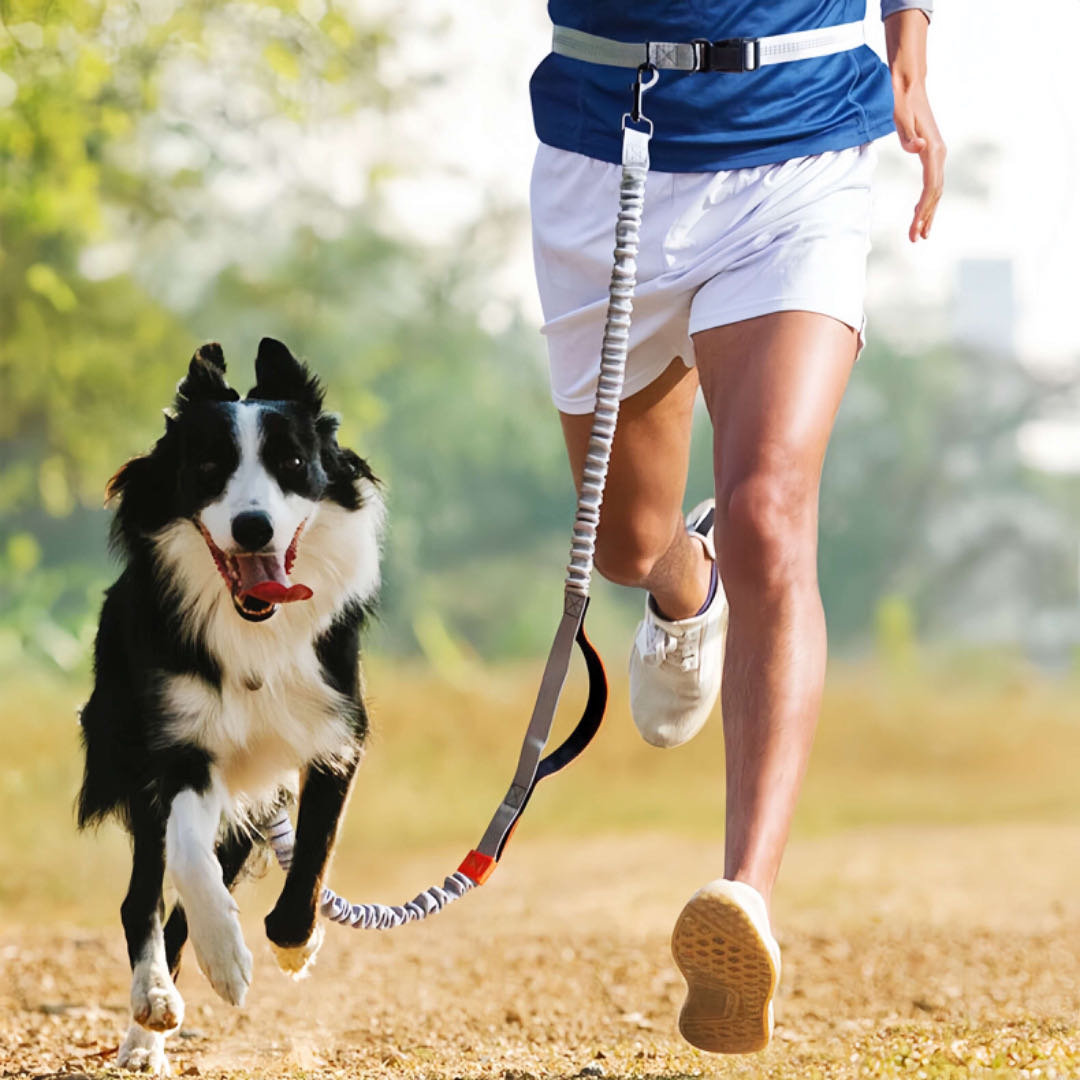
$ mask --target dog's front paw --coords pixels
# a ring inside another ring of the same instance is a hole
[[[232,911],[222,911],[204,920],[194,921],[189,911],[190,935],[199,966],[217,993],[227,1002],[241,1007],[251,982],[252,970],[252,955],[245,945],[237,916]]]
[[[294,979],[300,979],[308,976],[324,939],[324,930],[321,924],[317,924],[307,942],[298,946],[281,946],[272,941],[270,943],[279,967],[284,973]]]
[[[180,1026],[185,1011],[183,1001],[167,971],[155,965],[139,963],[136,967],[133,978],[131,993],[131,1010],[133,1019],[138,1025],[153,1032],[168,1032]]]
[[[317,914],[314,901],[309,902],[306,898],[298,903],[284,893],[264,920],[266,935],[273,945],[283,948],[305,947],[312,939],[317,927]]]
[[[132,1071],[149,1073],[155,1076],[170,1076],[171,1072],[164,1049],[165,1037],[160,1032],[147,1030],[137,1023],[132,1023],[129,1027],[126,1037],[118,1052],[117,1062],[120,1067]]]

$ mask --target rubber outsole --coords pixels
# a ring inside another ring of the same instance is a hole
[[[741,1054],[764,1050],[772,1035],[770,1007],[779,976],[764,939],[746,911],[729,897],[705,888],[687,902],[675,925],[671,944],[673,957],[688,985],[688,994],[679,1016],[679,1031],[692,1046],[714,1053]]]

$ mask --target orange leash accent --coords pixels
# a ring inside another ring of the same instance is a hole
[[[458,872],[463,874],[479,885],[484,883],[494,871],[498,861],[492,856],[484,855],[473,848],[458,867]]]

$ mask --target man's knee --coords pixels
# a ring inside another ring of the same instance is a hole
[[[744,593],[760,595],[784,590],[804,579],[815,576],[817,487],[797,473],[783,469],[757,471],[742,477],[721,493],[719,521],[718,565],[725,589],[729,597]]]
[[[612,523],[605,520],[598,535],[595,562],[596,570],[607,580],[619,585],[645,588],[656,565],[671,545],[673,533],[646,523]]]

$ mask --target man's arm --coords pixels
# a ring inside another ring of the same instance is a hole
[[[905,151],[919,155],[922,164],[923,186],[909,230],[909,239],[913,242],[928,237],[935,213],[943,191],[946,148],[933,116],[926,92],[926,46],[931,0],[921,0],[916,7],[903,0],[882,0],[888,58],[894,93],[894,118],[901,145]]]

